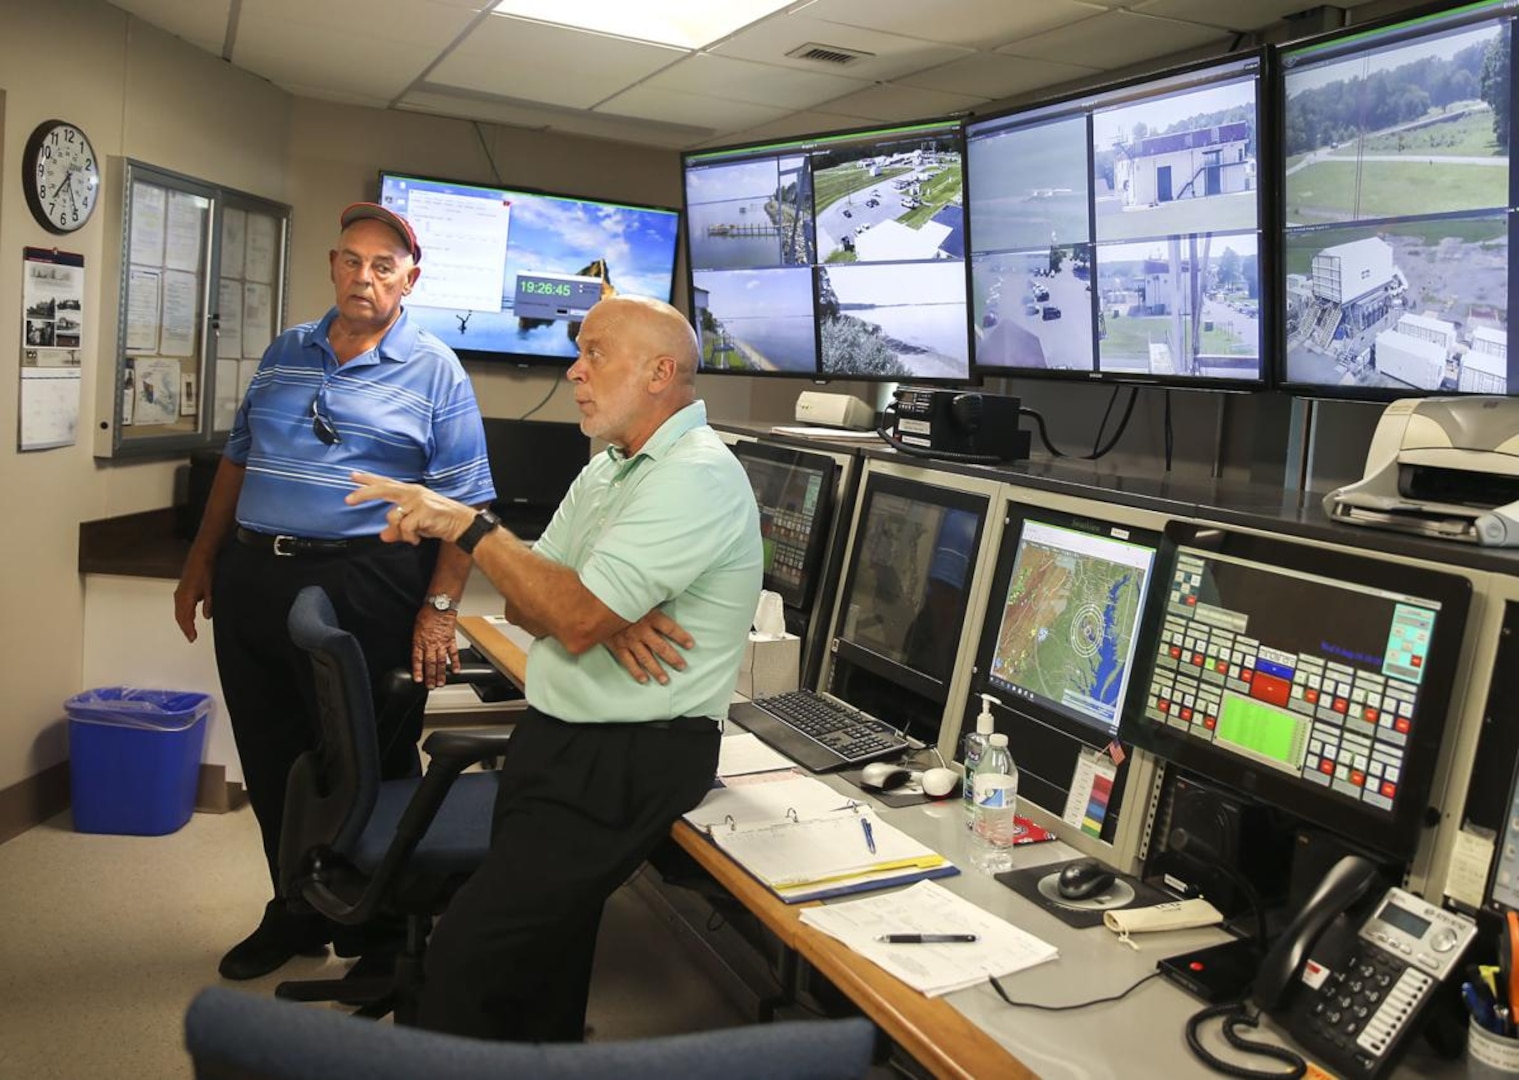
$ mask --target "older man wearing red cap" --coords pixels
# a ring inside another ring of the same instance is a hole
[[[321,319],[286,330],[266,351],[236,416],[199,531],[175,593],[175,619],[188,641],[197,638],[197,612],[212,621],[222,689],[275,888],[257,931],[227,952],[218,969],[226,979],[252,979],[274,970],[298,953],[321,953],[333,930],[316,915],[292,913],[278,894],[277,856],[287,773],[295,759],[317,742],[317,720],[302,695],[310,664],[289,642],[285,622],[294,594],[308,584],[324,585],[344,625],[361,640],[373,677],[406,665],[416,681],[438,687],[458,661],[455,637],[456,606],[470,570],[470,558],[453,545],[389,545],[376,539],[386,523],[383,506],[352,506],[344,501],[354,470],[401,477],[476,507],[494,499],[480,413],[468,378],[454,353],[432,334],[408,322],[403,302],[418,280],[422,250],[406,218],[378,204],[357,203],[342,211],[340,244],[328,254],[336,304]],[[379,731],[385,777],[415,774],[421,706],[394,729]],[[339,954],[354,955],[366,945],[334,940]]]

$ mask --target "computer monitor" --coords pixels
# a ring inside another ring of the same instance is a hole
[[[1120,727],[1120,736],[1222,787],[1331,832],[1370,851],[1402,860],[1412,856],[1421,837],[1471,596],[1468,578],[1364,555],[1196,524],[1171,522],[1166,528],[1140,639],[1140,660]]]
[[[747,474],[759,508],[764,562],[763,587],[780,595],[786,608],[798,613],[811,609],[831,527],[838,465],[832,457],[766,443],[747,441],[738,443],[731,448]]]
[[[674,282],[679,215],[674,209],[577,197],[521,188],[483,185],[381,172],[379,203],[408,217],[423,250],[422,272],[406,306],[409,318],[444,341],[464,360],[569,366],[578,354],[575,339],[586,310],[605,295],[635,295],[670,302]]]
[[[483,419],[487,452],[497,497],[491,507],[509,529],[524,540],[535,540],[546,528],[572,483],[589,461],[590,439],[573,423],[494,418]]]
[[[692,321],[702,336],[701,371],[825,379],[963,382],[970,376],[963,227],[962,153],[959,121],[945,120],[690,152],[682,155]]]
[[[973,732],[985,693],[996,699],[990,707],[997,730],[1007,734],[1022,776],[1020,795],[1058,816],[1065,812],[1084,748],[1103,749],[1114,740],[1131,678],[1140,617],[1151,581],[1159,534],[1153,530],[1049,508],[1009,503],[987,615],[977,653],[976,672],[965,706],[961,733]],[[1126,769],[1119,769],[1109,808],[1095,828],[1107,840],[1115,834]]]
[[[1262,197],[1259,175],[1263,52],[1257,49],[966,122],[967,196],[976,370],[991,373],[1243,388],[1263,386],[1267,344],[1262,301]]]
[[[937,740],[966,617],[989,500],[979,493],[871,471],[866,478],[835,621],[828,689],[842,699],[931,743]]]
[[[1281,385],[1298,393],[1377,400],[1415,394],[1514,394],[1506,324],[1516,269],[1511,257],[1518,203],[1509,162],[1513,98],[1510,60],[1516,8],[1507,0],[1493,0],[1353,28],[1281,49],[1279,67],[1282,139],[1274,186],[1280,190],[1283,254]]]

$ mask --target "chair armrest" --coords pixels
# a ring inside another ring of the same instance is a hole
[[[458,769],[504,753],[512,731],[497,729],[459,730],[451,729],[432,731],[423,742],[422,748],[435,765],[451,768],[457,765]]]

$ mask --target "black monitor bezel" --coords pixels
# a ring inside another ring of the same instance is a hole
[[[851,542],[843,585],[837,595],[837,606],[830,641],[835,663],[843,661],[902,687],[940,706],[946,704],[955,666],[952,662],[942,681],[911,668],[843,636],[842,629],[856,577],[864,536],[874,498],[879,494],[895,495],[909,500],[928,503],[944,509],[957,509],[977,514],[977,523],[964,594],[965,606],[961,616],[962,628],[969,613],[971,594],[991,502],[989,495],[871,471],[859,499],[855,531]]]
[[[1273,64],[1273,50],[1262,46],[1151,71],[1144,74],[1032,101],[1008,109],[969,117],[964,123],[966,266],[973,301],[974,282],[971,267],[975,239],[971,201],[973,196],[969,159],[976,126],[995,124],[1011,117],[1131,90],[1149,83],[1252,60],[1257,62],[1257,260],[1259,280],[1258,310],[1263,316],[1277,304],[1276,248],[1280,245],[1271,239],[1276,229],[1275,209],[1277,202],[1266,194],[1259,167],[1274,152],[1268,140],[1274,130],[1271,68]],[[1260,357],[1257,377],[1249,379],[1141,375],[1135,373],[1006,367],[984,364],[977,359],[974,302],[968,304],[968,320],[972,327],[972,372],[983,377],[1024,378],[1068,382],[1153,386],[1165,388],[1251,392],[1272,388],[1277,319],[1260,318]],[[1090,317],[1095,349],[1097,292],[1092,292]],[[1091,245],[1096,252],[1095,229],[1091,229]],[[1089,216],[1095,212],[1094,198],[1089,200]]]
[[[675,288],[684,232],[684,208],[636,202],[632,200],[605,198],[515,184],[466,180],[391,169],[379,169],[376,185],[376,200],[382,197],[385,178],[391,178],[496,190],[508,194],[514,193],[676,215],[674,242],[671,254],[668,300],[673,306],[676,299]],[[575,356],[555,357],[532,353],[456,348],[454,352],[461,361],[497,365],[507,364],[522,369],[541,367],[565,370],[575,362]],[[424,251],[423,273],[426,268]]]
[[[491,453],[492,447],[491,431],[493,427],[502,427],[509,425],[525,432],[544,431],[551,428],[558,434],[568,436],[571,428],[578,431],[586,449],[586,459],[580,463],[581,470],[591,460],[592,440],[579,429],[579,425],[574,422],[539,420],[510,417],[482,417],[482,429],[484,433],[488,467],[491,468],[493,484],[496,488],[496,497],[492,502],[492,510],[502,517],[509,517],[514,509],[552,510],[557,508],[558,500],[551,506],[545,503],[508,499],[502,495],[502,485],[496,483],[496,467]],[[527,471],[519,465],[504,467],[503,472],[518,473]]]
[[[1363,554],[1191,522],[1168,522],[1155,563],[1156,587],[1151,589],[1142,622],[1133,680],[1120,725],[1118,738],[1222,786],[1398,859],[1413,857],[1428,822],[1426,816],[1460,664],[1461,651],[1473,590],[1467,577]],[[1392,814],[1331,797],[1320,789],[1265,768],[1253,768],[1248,761],[1144,717],[1145,693],[1154,671],[1168,592],[1180,545],[1215,552],[1265,565],[1440,602],[1440,610],[1427,658],[1430,675],[1421,695]]]
[[[1112,529],[1123,529],[1133,534],[1124,541],[1153,549],[1146,587],[1146,603],[1154,584],[1161,534],[1157,529],[1129,525],[1098,517],[1009,500],[1004,507],[1006,515],[976,658],[976,673],[965,711],[972,727],[980,706],[979,694],[990,694],[1001,701],[991,707],[994,716],[1004,715],[1017,721],[1044,725],[1097,750],[1105,749],[1118,734],[1101,730],[1095,720],[1079,720],[1072,711],[1053,703],[1012,696],[992,679],[992,659],[1000,629],[1001,615],[1026,525],[1032,522],[1110,538]],[[1137,613],[1133,634],[1134,648],[1125,696],[1133,690],[1145,604]],[[1126,701],[1120,701],[1115,714],[1115,729],[1121,721]]]
[[[781,466],[819,471],[823,479],[804,560],[803,577],[799,598],[793,603],[780,588],[776,588],[768,571],[764,577],[764,588],[781,594],[785,606],[799,612],[809,611],[818,592],[818,580],[822,572],[835,512],[835,495],[838,483],[839,463],[828,455],[752,440],[740,440],[729,447],[741,464],[746,457]]]
[[[952,115],[893,123],[881,123],[766,140],[744,142],[684,151],[680,154],[681,202],[681,239],[685,250],[684,266],[689,320],[697,326],[695,302],[695,273],[689,233],[691,218],[685,179],[692,159],[731,154],[737,160],[750,151],[757,156],[787,150],[806,154],[826,141],[848,141],[868,136],[917,129],[941,128],[953,133],[958,144],[962,171],[962,207],[965,203],[965,141],[963,120]],[[742,376],[768,380],[803,380],[821,385],[837,381],[878,383],[907,381],[931,385],[952,386],[978,385],[980,380],[975,368],[971,310],[968,215],[965,211],[962,223],[967,244],[965,257],[961,259],[965,293],[966,375],[938,378],[915,375],[877,375],[823,372],[816,265],[812,268],[813,335],[817,369],[813,371],[757,371],[698,367],[699,375]]]
[[[1272,385],[1286,393],[1307,398],[1385,403],[1399,399],[1438,396],[1483,396],[1461,392],[1389,387],[1344,387],[1292,380],[1289,376],[1286,337],[1287,303],[1286,280],[1287,256],[1286,204],[1287,192],[1282,171],[1286,166],[1285,146],[1287,57],[1294,53],[1348,42],[1357,37],[1380,33],[1402,24],[1409,24],[1409,38],[1421,36],[1414,24],[1434,17],[1458,15],[1462,7],[1475,4],[1429,4],[1275,46],[1271,97],[1275,105],[1272,116],[1273,144],[1272,164],[1278,172],[1272,177],[1274,216],[1275,309],[1272,324],[1277,347],[1272,354]],[[1484,13],[1473,11],[1455,21],[1479,22],[1506,14],[1515,21],[1512,34],[1519,35],[1519,14],[1501,0],[1499,7]],[[1519,297],[1519,259],[1511,255],[1509,268],[1510,300]],[[1518,131],[1513,115],[1519,115],[1519,83],[1513,79],[1514,62],[1511,55],[1511,83],[1515,112],[1510,119],[1510,142]],[[1519,171],[1514,168],[1510,145],[1510,204],[1518,206]],[[1512,241],[1519,226],[1510,210],[1509,236]],[[1519,396],[1519,389],[1511,385],[1507,396]]]

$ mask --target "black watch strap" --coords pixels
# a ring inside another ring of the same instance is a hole
[[[479,511],[475,518],[467,528],[455,541],[456,545],[467,554],[472,554],[478,543],[501,524],[499,517],[489,510]]]

